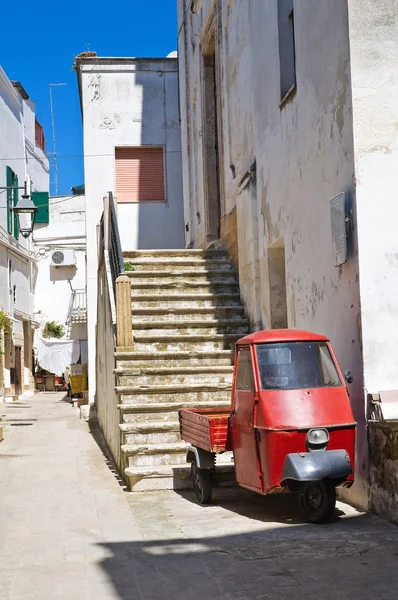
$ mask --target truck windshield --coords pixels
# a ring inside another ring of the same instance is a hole
[[[256,349],[262,390],[316,388],[341,386],[342,384],[328,347],[325,342],[293,342],[289,343],[275,343],[257,344]]]

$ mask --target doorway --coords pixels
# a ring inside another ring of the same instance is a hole
[[[217,93],[215,39],[214,34],[209,41],[203,54],[203,102],[202,125],[204,170],[203,168],[204,182],[206,239],[208,243],[219,239],[220,235],[221,210],[220,193],[219,151],[218,128]]]
[[[270,305],[271,329],[288,328],[287,305],[286,276],[284,238],[280,237],[275,243],[268,247],[268,263],[269,279],[270,301]]]
[[[15,395],[18,396],[22,394],[22,370],[21,351],[21,347],[16,345],[15,350],[15,375],[14,373],[15,381]]]

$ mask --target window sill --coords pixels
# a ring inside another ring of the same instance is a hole
[[[295,84],[294,83],[282,99],[279,105],[279,108],[282,109],[286,104],[292,100],[295,95],[297,91],[297,85]]]
[[[166,204],[166,200],[118,200],[116,196],[117,204]]]

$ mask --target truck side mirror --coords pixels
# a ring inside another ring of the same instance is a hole
[[[344,377],[346,382],[349,384],[351,384],[353,381],[353,376],[351,371],[347,370],[344,373]]]

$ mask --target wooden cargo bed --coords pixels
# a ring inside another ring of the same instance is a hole
[[[230,409],[227,407],[216,409],[183,409],[179,411],[179,415],[181,439],[199,448],[215,453],[221,453],[231,449],[228,436],[229,429],[228,425]]]

